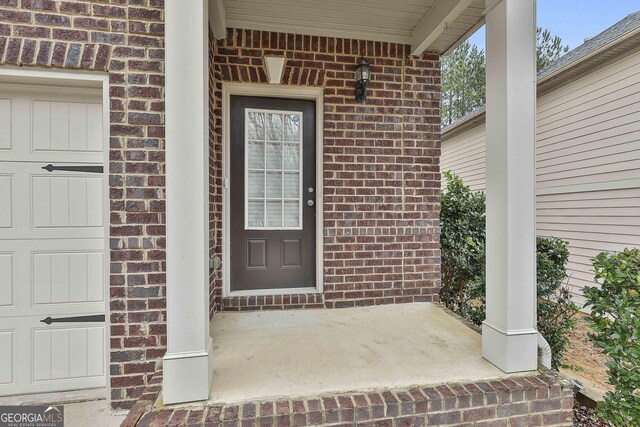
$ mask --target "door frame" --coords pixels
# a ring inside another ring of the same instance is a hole
[[[223,282],[222,297],[271,295],[314,294],[323,292],[323,236],[324,226],[323,181],[323,111],[323,101],[324,89],[320,87],[305,87],[272,85],[249,83],[222,83],[222,115],[223,127],[222,131],[223,147],[222,178],[223,182],[222,203],[223,208],[222,217],[222,242],[223,260],[222,264]],[[229,191],[230,151],[230,100],[232,95],[245,96],[313,100],[316,105],[316,199],[316,249],[316,288],[296,288],[241,291],[231,291],[230,282],[230,197]]]
[[[111,352],[110,291],[110,190],[109,180],[110,170],[109,144],[110,132],[110,91],[109,74],[104,72],[57,70],[42,68],[27,68],[11,66],[0,66],[0,83],[15,84],[34,84],[46,86],[70,87],[75,88],[90,87],[101,91],[101,101],[103,109],[103,135],[102,139],[103,149],[103,202],[104,246],[105,260],[103,268],[105,315],[105,324],[104,345],[105,351],[104,364],[106,396],[107,403],[111,404],[111,387],[110,356]],[[86,389],[91,393],[95,389]]]

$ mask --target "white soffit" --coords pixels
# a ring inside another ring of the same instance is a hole
[[[414,46],[414,53],[419,54],[426,50],[444,53],[462,38],[483,18],[484,0],[282,0],[211,0],[211,14],[224,17],[209,17],[216,34],[216,25],[222,23],[228,28],[235,28],[365,40],[395,42]],[[223,5],[221,12],[216,11],[217,1]],[[428,18],[428,14],[433,10],[438,12]]]
[[[222,0],[209,0],[208,10],[209,14],[209,21],[213,34],[214,38],[219,39],[226,37],[226,13],[224,4]]]

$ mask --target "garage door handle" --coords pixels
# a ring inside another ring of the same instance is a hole
[[[103,166],[91,166],[87,165],[83,166],[55,166],[51,164],[46,165],[41,168],[48,171],[48,172],[57,171],[85,172],[90,173],[103,173]]]
[[[92,315],[88,316],[80,316],[60,318],[54,318],[48,317],[39,321],[48,325],[54,323],[62,323],[85,322],[105,322],[105,315]]]

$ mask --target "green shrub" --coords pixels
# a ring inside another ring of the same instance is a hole
[[[441,198],[442,287],[440,294],[441,299],[447,307],[479,326],[485,318],[485,250],[486,228],[486,199],[484,193],[471,191],[457,175],[448,171],[443,174],[448,184]],[[555,369],[562,365],[564,351],[568,344],[568,336],[574,326],[573,316],[577,311],[577,306],[571,302],[570,295],[563,282],[566,277],[566,266],[569,254],[568,242],[552,237],[537,237],[538,329],[552,347],[552,365]]]
[[[444,173],[447,183],[447,189],[441,195],[441,209],[442,287],[440,294],[442,301],[452,310],[468,318],[462,311],[469,309],[469,302],[478,299],[473,305],[484,304],[485,233],[485,194],[480,192],[473,192],[463,184],[462,179],[449,171]],[[479,321],[485,320],[482,309],[482,317]]]
[[[601,287],[587,287],[584,292],[587,299],[585,307],[591,306],[591,325],[594,332],[589,335],[595,345],[601,348],[612,359],[607,363],[609,383],[615,387],[615,391],[606,393],[603,404],[599,409],[603,417],[618,426],[632,426],[640,425],[640,249],[626,249],[619,253],[603,252],[593,258],[593,262],[596,280],[600,283]]]
[[[562,282],[567,278],[566,267],[569,257],[568,242],[554,237],[537,237],[536,241],[537,251],[537,313],[538,319],[537,324],[538,330],[550,345],[552,352],[552,367],[557,369],[562,366],[565,350],[569,344],[569,335],[575,326],[574,316],[579,309],[571,300],[571,296],[567,287]]]

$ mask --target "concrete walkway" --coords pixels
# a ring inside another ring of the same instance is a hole
[[[65,427],[84,427],[88,426],[97,427],[116,427],[120,425],[126,416],[126,413],[114,413],[106,400],[93,400],[95,401],[79,402],[65,405]]]
[[[214,375],[210,401],[225,403],[277,398],[316,395],[327,393],[359,391],[500,378],[507,375],[481,357],[481,336],[434,304],[426,303],[415,303],[344,309],[324,309],[234,313],[226,312],[216,314],[212,323]]]
[[[64,405],[65,427],[84,427],[88,426],[97,427],[116,427],[120,425],[126,416],[126,412],[114,412],[110,407],[106,399],[106,389],[101,389],[83,390],[67,392],[12,396],[0,398],[0,405],[45,405],[60,404]]]

